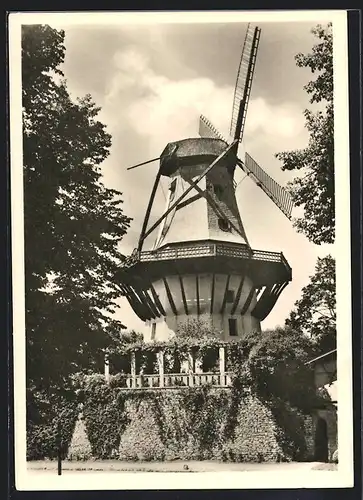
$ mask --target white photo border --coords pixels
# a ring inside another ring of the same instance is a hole
[[[106,489],[110,490],[129,489],[194,489],[301,488],[336,488],[353,486],[353,414],[351,289],[349,128],[347,11],[342,10],[308,11],[246,11],[138,12],[36,13],[13,13],[9,15],[9,43],[11,188],[13,315],[15,481],[17,490],[93,490]],[[27,470],[26,457],[26,439],[25,334],[24,240],[23,200],[21,77],[21,25],[46,23],[56,28],[72,24],[81,24],[156,23],[168,23],[172,21],[180,23],[292,22],[333,23],[334,51],[334,79],[335,151],[336,199],[337,341],[337,368],[339,376],[338,415],[339,462],[337,471],[306,471],[302,474],[279,474],[264,471],[262,481],[261,472],[185,473],[122,473],[102,473],[102,481],[99,472],[75,473],[71,475],[33,474]]]

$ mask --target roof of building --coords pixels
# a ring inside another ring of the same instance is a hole
[[[336,359],[337,348],[332,350],[327,352],[307,362],[306,364],[311,364],[320,361],[327,361],[331,359]]]

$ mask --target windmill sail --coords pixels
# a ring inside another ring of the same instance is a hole
[[[261,30],[259,28],[249,24],[247,30],[242,51],[237,77],[234,95],[231,124],[230,127],[230,136],[241,142],[243,135],[248,105],[252,84],[253,77],[259,42]]]
[[[245,157],[245,163],[238,159],[238,163],[245,172],[252,177],[252,178],[256,183],[270,198],[284,214],[289,219],[291,219],[293,204],[292,198],[288,191],[281,186],[264,171],[250,155],[246,152]]]
[[[203,115],[200,115],[199,126],[199,133],[200,137],[205,138],[221,139],[222,140],[226,142],[227,142],[220,132],[216,129],[212,123]]]
[[[229,143],[216,128],[204,115],[200,115],[199,126],[199,133],[200,137],[205,138],[221,139],[222,140],[227,143]],[[233,178],[233,186],[235,190],[237,186],[236,182]]]

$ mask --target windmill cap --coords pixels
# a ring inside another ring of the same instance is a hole
[[[220,139],[206,138],[191,138],[169,143],[161,154],[160,159],[161,173],[166,176],[170,176],[183,166],[191,166],[203,163],[211,163],[225,150],[228,145],[226,142]],[[234,152],[230,151],[221,161],[220,165],[225,166],[233,176],[236,163],[236,157]]]

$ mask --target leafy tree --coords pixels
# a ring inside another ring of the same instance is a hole
[[[313,341],[318,352],[323,353],[336,348],[336,294],[335,261],[330,254],[323,258],[318,258],[314,275],[310,277],[310,281],[307,286],[302,289],[302,298],[295,303],[295,307],[286,321],[286,326],[295,329],[308,335]]]
[[[134,344],[138,342],[142,342],[144,337],[143,338],[143,334],[134,330],[130,330],[130,331],[123,331],[120,337],[120,344]]]
[[[314,357],[314,345],[310,339],[299,331],[288,326],[283,328],[279,327],[272,330],[267,330],[257,335],[253,332],[245,337],[248,347],[246,351],[247,357],[247,362],[246,366],[251,382],[256,385],[258,391],[266,396],[268,400],[272,397],[277,397],[299,408],[309,409],[316,400],[312,369],[305,363]]]
[[[130,373],[131,370],[130,355],[124,356],[120,355],[120,348],[137,344],[142,344],[144,339],[143,334],[139,333],[134,330],[128,331],[123,331],[120,336],[121,337],[111,344],[107,350],[109,357],[110,368],[113,372],[120,373]]]
[[[71,100],[60,66],[65,56],[64,33],[42,24],[22,27],[22,80],[25,253],[27,369],[28,387],[66,386],[71,373],[101,364],[101,349],[106,348],[112,340],[118,338],[123,325],[111,316],[116,307],[115,299],[119,296],[115,275],[124,259],[117,247],[131,220],[123,214],[121,192],[104,187],[100,163],[110,154],[111,138],[97,118],[99,110],[88,95],[75,101]]]
[[[175,333],[177,341],[187,341],[191,342],[196,341],[217,339],[221,337],[221,332],[212,325],[207,322],[200,319],[188,319],[187,321],[179,325]],[[215,347],[211,347],[204,351],[201,357],[201,367],[204,372],[218,370],[218,349]],[[194,347],[195,352],[196,354],[198,350]]]
[[[333,42],[332,27],[329,23],[325,28],[319,25],[311,31],[318,39],[311,52],[306,55],[300,53],[296,57],[296,62],[299,67],[309,68],[313,74],[317,74],[316,79],[309,82],[304,88],[310,96],[310,103],[322,103],[325,107],[324,111],[320,110],[316,112],[305,110],[306,127],[310,134],[309,145],[305,149],[287,152],[280,152],[275,156],[283,162],[282,170],[295,170],[301,173],[289,185],[291,194],[295,205],[304,207],[304,217],[294,219],[294,225],[298,231],[306,235],[309,240],[315,244],[334,243],[335,233],[334,138],[333,81]]]
[[[220,338],[220,331],[208,322],[200,319],[195,319],[191,318],[186,321],[178,325],[177,329],[175,333],[177,339],[191,340],[199,340],[203,338]]]

